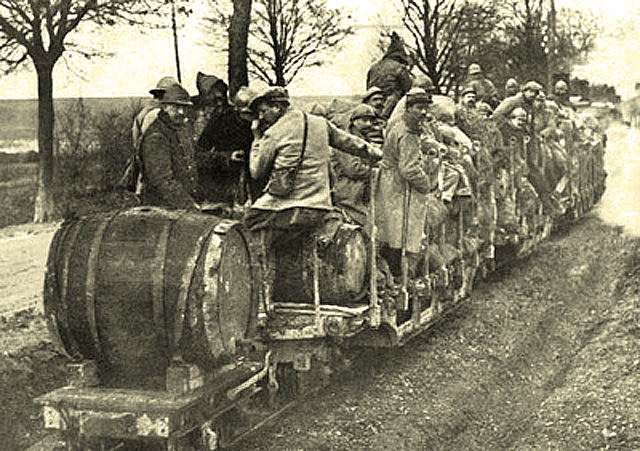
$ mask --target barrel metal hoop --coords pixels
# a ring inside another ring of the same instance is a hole
[[[69,270],[71,257],[73,253],[73,248],[76,243],[77,237],[83,225],[87,222],[87,218],[82,218],[69,226],[69,228],[61,239],[62,247],[69,243],[70,250],[66,254],[63,262],[60,293],[60,301],[62,309],[62,314],[58,318],[60,326],[65,328],[70,333],[66,334],[71,350],[74,356],[80,356],[80,348],[71,331],[69,323],[69,306],[66,301],[67,297],[67,290],[69,282]]]
[[[204,249],[203,243],[207,242],[211,237],[214,232],[215,225],[210,226],[205,235],[201,236],[196,242],[191,255],[185,263],[185,270],[182,275],[180,293],[177,304],[174,328],[173,347],[171,354],[172,357],[180,357],[173,354],[180,349],[180,342],[182,338],[183,328],[186,312],[186,307],[188,298],[196,271],[196,263]],[[174,222],[175,225],[181,218]]]
[[[95,290],[99,253],[101,243],[107,228],[121,212],[119,210],[109,219],[100,223],[93,238],[87,264],[87,273],[85,290],[88,321],[91,334],[95,345],[96,355],[101,355],[102,353],[96,318]]]
[[[156,330],[156,335],[159,342],[164,346],[166,346],[168,339],[166,331],[165,316],[165,291],[164,286],[167,249],[170,233],[176,221],[171,221],[164,225],[158,238],[156,247],[155,256],[153,263],[152,278],[153,319]]]

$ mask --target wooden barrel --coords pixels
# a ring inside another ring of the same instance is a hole
[[[313,303],[313,248],[316,247],[319,263],[319,287],[321,304],[349,305],[361,302],[367,291],[368,259],[368,249],[366,237],[361,227],[342,223],[337,229],[331,241],[325,244],[318,244],[314,237],[310,236],[284,242],[276,243],[275,249],[276,257],[276,277],[274,289],[274,300],[280,302]]]
[[[54,236],[50,249],[45,280],[44,305],[50,330],[68,354],[74,357],[96,360],[101,381],[106,386],[126,388],[164,388],[165,371],[172,358],[179,358],[207,369],[235,354],[235,343],[244,337],[251,317],[252,301],[252,279],[248,246],[239,223],[208,215],[148,207],[139,207],[124,211],[90,216],[64,223]]]

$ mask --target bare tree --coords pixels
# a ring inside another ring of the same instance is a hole
[[[303,68],[323,65],[325,61],[323,55],[327,50],[337,49],[344,38],[354,33],[353,28],[347,23],[350,19],[341,8],[327,8],[327,0],[254,0],[249,29],[249,43],[247,52],[248,70],[259,79],[271,85],[287,86]],[[228,4],[216,2],[213,15],[206,19],[214,33],[221,29],[228,29],[233,16],[229,14]],[[234,12],[246,7],[241,0],[233,0]],[[239,51],[238,47],[232,47],[237,37],[230,34],[229,50]],[[239,64],[239,56],[234,54],[234,65]]]
[[[43,222],[51,219],[54,211],[54,202],[52,191],[54,165],[53,156],[54,110],[53,105],[53,68],[66,51],[77,51],[87,57],[95,56],[95,52],[86,50],[69,39],[82,23],[92,22],[99,26],[110,26],[120,23],[133,24],[141,24],[147,15],[156,12],[159,4],[149,0],[0,0],[0,62],[6,75],[30,61],[36,70],[38,91],[38,139],[39,157],[38,188],[35,207],[34,221]]]
[[[416,64],[419,69],[431,78],[436,87],[450,89],[457,83],[464,74],[464,69],[481,46],[488,41],[499,19],[498,12],[492,2],[444,0],[400,0],[403,26],[411,36],[413,51],[417,59]]]

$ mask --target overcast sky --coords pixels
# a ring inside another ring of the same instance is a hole
[[[69,65],[61,61],[57,64],[54,76],[54,97],[73,97],[145,95],[161,76],[175,74],[173,51],[170,31],[148,33],[124,27],[115,31],[110,29],[94,32],[86,37],[99,48],[114,53],[114,57],[89,62],[73,56]],[[377,55],[375,50],[376,28],[364,26],[358,29],[357,34],[346,41],[343,50],[331,57],[330,63],[295,80],[290,89],[293,95],[317,94],[328,95],[363,93],[366,70]],[[596,82],[605,82],[616,85],[619,93],[626,97],[632,95],[632,87],[636,80],[640,81],[640,51],[636,49],[639,36],[627,36],[626,42],[602,41],[588,66],[578,69],[578,73]],[[225,56],[213,48],[202,45],[203,35],[194,18],[180,36],[180,49],[183,83],[190,92],[195,92],[195,74],[198,70],[226,78]],[[386,0],[329,0],[330,6],[344,6],[351,11],[356,22],[361,25],[375,25],[381,16],[393,22],[393,2]],[[565,6],[599,8],[605,24],[616,17],[623,17],[631,11],[638,11],[640,0],[556,0],[557,7]],[[0,98],[36,97],[36,78],[29,67],[18,73],[0,78]]]

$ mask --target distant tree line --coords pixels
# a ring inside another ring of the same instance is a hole
[[[549,10],[554,0],[392,0],[399,6],[405,35],[414,57],[416,69],[428,75],[443,92],[455,90],[465,76],[467,67],[473,62],[481,64],[487,74],[499,87],[511,76],[522,82],[532,78],[544,82],[554,70],[566,72],[592,49],[599,30],[598,20],[587,12],[571,9]],[[39,156],[38,193],[35,205],[34,221],[51,220],[55,210],[53,189],[54,159],[53,70],[58,61],[73,51],[89,59],[101,53],[74,40],[75,32],[87,22],[99,27],[124,26],[173,28],[175,37],[176,22],[164,23],[168,14],[176,11],[176,0],[13,0],[0,3],[0,69],[7,74],[29,62],[36,69],[38,84],[38,142]],[[231,95],[241,86],[248,84],[249,74],[270,84],[287,85],[306,68],[324,64],[332,51],[339,49],[345,38],[355,33],[350,19],[344,8],[329,8],[326,0],[208,0],[213,12],[208,17],[212,35],[223,36],[223,41],[213,43],[228,50],[228,78]],[[189,0],[181,0],[178,12],[190,13]]]

